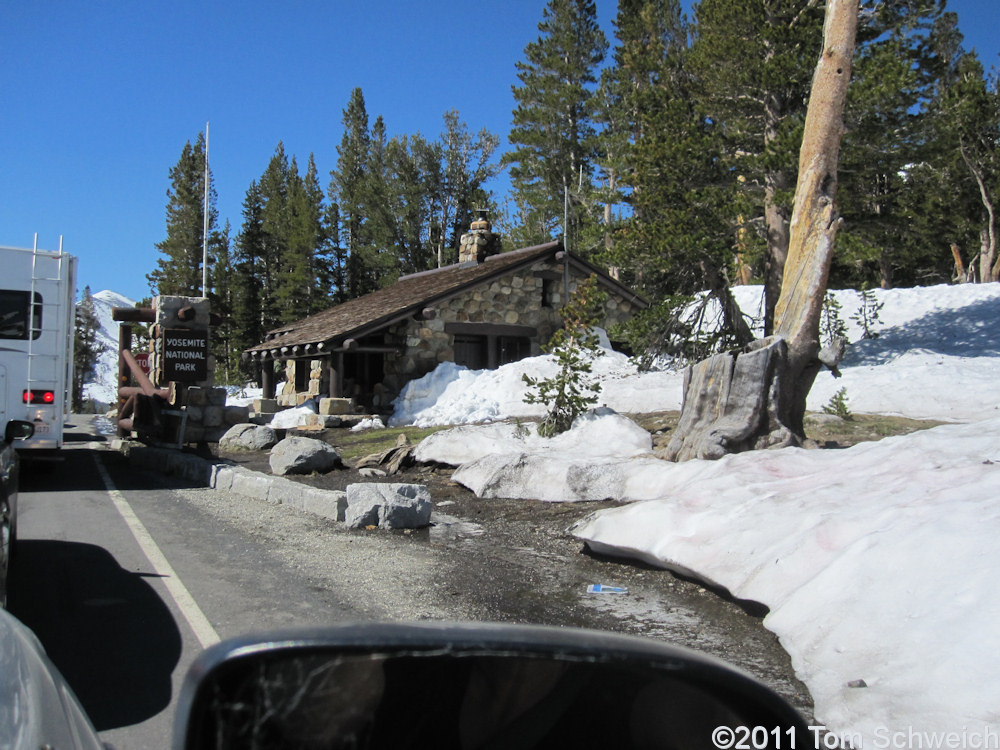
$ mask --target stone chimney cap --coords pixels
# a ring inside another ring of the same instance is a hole
[[[481,209],[477,209],[478,218],[473,221],[470,226],[470,231],[482,230],[489,231],[492,229],[491,224],[488,218],[488,209]]]

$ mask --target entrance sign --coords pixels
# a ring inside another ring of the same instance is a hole
[[[206,380],[208,375],[209,332],[205,329],[166,329],[163,334],[163,356],[162,361],[163,381],[172,381],[189,382]]]

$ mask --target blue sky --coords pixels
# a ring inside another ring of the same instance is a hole
[[[210,156],[221,222],[230,219],[234,236],[242,222],[241,205],[248,185],[262,173],[280,140],[303,168],[313,152],[324,186],[335,164],[343,111],[353,87],[362,87],[370,117],[384,116],[390,135],[419,132],[431,139],[441,133],[443,112],[455,108],[472,132],[485,127],[504,138],[509,130],[515,69],[526,44],[535,39],[545,0],[449,0],[424,3],[371,0],[365,3],[313,0],[223,2],[219,0],[128,1],[124,0],[7,0],[0,9],[0,245],[30,246],[36,232],[41,248],[55,249],[62,234],[66,250],[80,257],[79,288],[110,289],[137,299],[150,294],[145,277],[156,265],[155,243],[164,238],[168,174],[184,146],[210,123]],[[949,9],[957,12],[967,48],[976,48],[987,67],[998,63],[1000,12],[999,0],[949,0]],[[615,0],[598,0],[599,20],[612,40]]]

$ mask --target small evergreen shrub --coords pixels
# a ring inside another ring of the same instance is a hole
[[[822,408],[825,413],[837,416],[846,421],[853,421],[853,415],[849,408],[847,401],[846,388],[840,388],[833,396],[828,404]]]
[[[841,317],[841,305],[833,294],[828,291],[825,296],[820,321],[820,331],[821,341],[827,345],[832,345],[836,338],[847,338],[846,324]]]
[[[860,291],[861,299],[861,306],[850,318],[862,328],[862,339],[869,339],[878,338],[879,334],[872,328],[881,322],[879,315],[884,303],[878,301],[873,291],[865,283]]]
[[[547,405],[549,409],[539,426],[538,433],[544,437],[552,437],[568,430],[576,418],[597,403],[601,385],[589,377],[592,371],[591,360],[599,350],[599,340],[593,328],[602,320],[606,294],[598,289],[596,274],[579,285],[561,312],[564,326],[555,333],[543,350],[555,357],[560,369],[552,378],[534,378],[522,373],[522,379],[530,388],[524,399],[525,403]]]

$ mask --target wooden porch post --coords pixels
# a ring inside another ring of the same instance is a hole
[[[328,386],[328,396],[331,398],[338,398],[340,394],[340,384],[339,382],[340,372],[334,365],[333,355],[326,358]]]
[[[275,386],[273,370],[273,363],[269,360],[263,360],[261,363],[261,382],[263,393],[263,398],[267,399],[271,399],[275,398]]]

